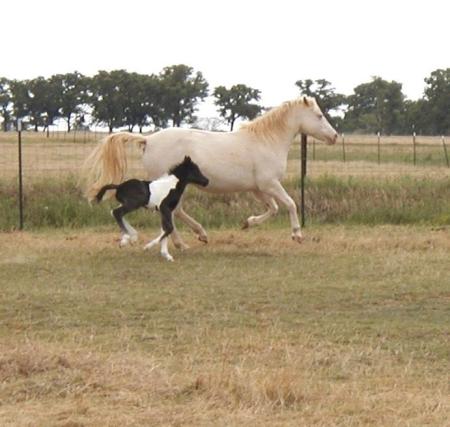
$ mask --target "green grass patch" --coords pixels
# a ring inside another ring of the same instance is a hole
[[[437,225],[450,225],[450,183],[449,179],[413,178],[408,176],[386,179],[322,176],[307,181],[306,192],[307,222],[317,224],[341,223],[354,224],[408,224],[421,223]],[[114,201],[107,201],[97,205],[89,205],[83,197],[73,178],[37,180],[25,185],[25,225],[27,229],[62,227],[74,228],[107,225],[113,222],[109,211],[118,204]],[[209,195],[191,187],[185,200],[185,210],[208,228],[238,227],[248,216],[263,212],[264,207],[250,194]],[[0,210],[5,213],[0,217],[0,230],[11,230],[17,227],[18,211],[17,184],[3,181],[0,185]],[[143,209],[129,216],[131,222],[137,226],[159,226],[159,216]],[[286,226],[288,222],[286,209],[283,206],[277,218],[268,221],[273,226]],[[295,200],[299,203],[298,180],[285,183],[286,187]]]

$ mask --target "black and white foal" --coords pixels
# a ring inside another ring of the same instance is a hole
[[[116,220],[122,232],[121,247],[137,240],[137,231],[125,220],[124,215],[142,207],[159,210],[161,215],[162,231],[160,235],[146,245],[143,249],[149,249],[161,242],[161,254],[167,261],[173,261],[173,257],[168,253],[168,237],[173,231],[172,215],[188,183],[195,184],[205,187],[210,182],[201,172],[197,165],[187,155],[182,162],[174,167],[166,174],[154,181],[146,181],[131,179],[118,185],[110,184],[102,187],[96,197],[97,202],[101,201],[106,191],[111,190],[116,190],[116,198],[122,205],[112,210],[112,214]]]

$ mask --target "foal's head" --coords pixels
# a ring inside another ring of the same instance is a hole
[[[191,160],[190,156],[185,156],[184,160],[179,164],[174,167],[170,170],[170,174],[175,175],[179,180],[183,182],[195,184],[205,187],[208,185],[209,181],[201,172],[197,164]]]

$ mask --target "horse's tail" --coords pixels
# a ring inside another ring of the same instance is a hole
[[[120,184],[123,180],[127,170],[127,157],[125,145],[130,142],[135,143],[141,146],[145,146],[147,140],[142,136],[124,132],[108,136],[92,151],[83,164],[81,179],[84,181],[85,195],[90,202],[94,200],[98,194],[101,188],[107,184]]]
[[[119,185],[113,184],[109,184],[102,187],[95,197],[96,202],[99,203],[101,202],[105,193],[109,190],[113,190],[117,189]]]

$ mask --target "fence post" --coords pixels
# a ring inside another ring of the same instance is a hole
[[[377,150],[378,159],[378,163],[379,165],[381,160],[380,149],[380,132],[377,132],[377,148],[378,152]]]
[[[416,165],[416,132],[413,132],[413,165]]]
[[[301,211],[301,224],[303,228],[305,225],[305,179],[307,171],[307,137],[305,134],[301,134],[301,175],[300,173],[301,179],[301,206],[300,204]]]
[[[346,160],[345,143],[345,135],[343,132],[342,137],[342,143],[343,157],[343,161],[345,164]]]
[[[17,119],[18,142],[18,159],[19,191],[19,230],[23,230],[23,226],[24,222],[23,217],[23,194],[22,159],[22,140],[21,136],[22,132],[22,123],[21,119]]]
[[[445,158],[447,166],[448,167],[450,167],[448,154],[446,145],[445,140],[445,138],[442,134],[441,138],[444,151]]]

